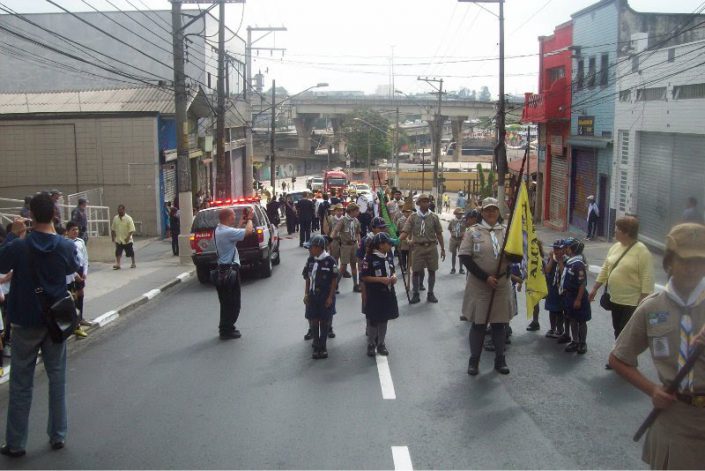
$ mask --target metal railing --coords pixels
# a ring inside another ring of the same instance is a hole
[[[86,212],[88,225],[87,230],[89,237],[110,236],[110,228],[111,224],[110,213],[110,208],[106,206],[87,205]],[[15,218],[19,216],[24,204],[23,200],[4,198],[0,198],[0,220],[3,225],[13,222]],[[75,206],[63,204],[58,205],[63,221],[69,221],[71,211]]]

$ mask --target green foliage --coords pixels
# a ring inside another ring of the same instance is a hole
[[[391,152],[393,133],[388,120],[378,112],[370,110],[358,110],[345,117],[343,127],[343,133],[347,146],[348,151],[358,166],[366,166],[368,153],[368,148],[370,151],[371,164],[374,165],[378,159],[388,159]],[[372,124],[372,126],[366,124],[366,122]]]
[[[482,86],[479,93],[478,98],[479,101],[491,101],[492,97],[488,87],[486,86]]]
[[[478,177],[479,181],[480,195],[483,199],[490,196],[493,196],[494,192],[494,185],[496,177],[494,171],[490,170],[486,178],[485,173],[480,163],[478,163],[477,166]]]

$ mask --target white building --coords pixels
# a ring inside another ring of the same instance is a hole
[[[653,50],[646,50],[646,44],[650,39],[643,33],[632,34],[631,50],[620,57],[617,69],[617,82],[614,131],[615,140],[610,207],[618,217],[628,214],[638,215],[640,222],[640,238],[651,245],[663,248],[665,236],[672,225],[679,222],[689,196],[697,198],[701,211],[705,197],[705,62],[703,58],[705,40],[701,39]]]

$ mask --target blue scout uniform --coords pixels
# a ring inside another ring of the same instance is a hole
[[[398,318],[399,315],[395,289],[392,285],[387,286],[380,283],[365,283],[366,295],[366,304],[364,308],[364,312],[368,320],[372,323],[379,323]],[[394,262],[391,249],[384,257],[377,250],[365,257],[362,269],[362,276],[385,277],[395,274]]]
[[[326,307],[325,304],[330,292],[333,281],[337,279],[338,275],[338,268],[335,259],[327,253],[324,257],[317,258],[310,256],[307,261],[302,273],[304,279],[310,280],[310,286],[308,294],[308,302],[305,313],[305,318],[325,321],[329,321],[336,312],[335,305],[335,295],[333,298],[333,302],[330,307]]]
[[[576,299],[580,286],[587,284],[586,268],[583,255],[576,255],[567,260],[562,277],[561,292],[563,300],[563,305],[566,315],[572,319],[582,323],[591,319],[591,312],[590,303],[588,297],[587,286],[584,291],[580,309],[575,311],[573,304]]]
[[[564,309],[563,303],[560,292],[562,273],[559,269],[557,262],[553,264],[553,268],[546,274],[546,278],[548,289],[548,294],[545,300],[545,309],[550,312],[555,312],[562,313]]]

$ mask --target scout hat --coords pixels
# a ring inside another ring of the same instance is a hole
[[[463,214],[464,212],[462,208],[458,207],[454,210],[453,214],[456,215]]]
[[[354,203],[350,203],[347,207],[347,212],[350,213],[356,210],[359,210],[359,206],[358,205]]]
[[[467,219],[469,218],[473,218],[479,221],[481,219],[481,215],[477,209],[473,209],[466,212],[464,217]]]
[[[494,198],[490,197],[488,197],[482,200],[482,208],[483,210],[487,208],[494,207],[498,209],[499,209],[498,200]]]
[[[554,248],[563,248],[564,246],[564,240],[562,239],[559,239],[555,240],[552,246]]]
[[[372,246],[376,248],[377,247],[383,243],[387,243],[392,244],[392,240],[390,236],[386,233],[382,232],[375,235],[374,236],[372,240]]]
[[[705,226],[694,223],[684,223],[676,226],[670,231],[666,238],[666,249],[672,251],[681,258],[705,258]]]
[[[345,209],[341,203],[339,203],[332,206],[332,209],[336,210],[341,209],[339,210],[343,210]]]
[[[417,199],[417,202],[421,202],[419,201],[424,200],[430,201],[430,197],[428,194],[424,193],[423,193],[419,195]]]
[[[406,206],[404,206],[402,210],[403,213],[410,213],[414,211],[410,208]]]
[[[371,228],[385,228],[388,226],[387,225],[384,219],[380,217],[376,217],[372,220],[371,224]]]

